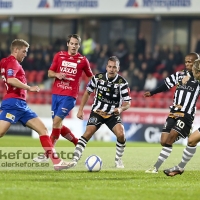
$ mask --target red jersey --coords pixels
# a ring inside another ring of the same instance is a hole
[[[25,77],[25,73],[22,67],[19,63],[14,56],[9,56],[5,58],[3,58],[0,62],[0,70],[3,81],[4,81],[7,93],[6,94],[3,98],[4,99],[12,98],[16,98],[24,100],[26,100],[26,97],[27,91],[23,89],[19,88],[17,88],[7,83],[7,79],[10,78],[16,78],[22,82],[22,83],[26,84],[27,82]]]
[[[86,57],[83,56],[79,53],[73,56],[68,54],[68,52],[67,52],[62,51],[57,53],[54,57],[52,65],[50,66],[50,70],[51,70],[57,73],[65,73],[66,75],[66,79],[59,80],[58,78],[55,78],[54,85],[53,83],[52,93],[55,94],[67,96],[71,96],[75,98],[77,98],[79,90],[79,89],[80,82],[83,70],[87,77],[89,77],[93,76],[93,74],[91,70],[89,62]]]

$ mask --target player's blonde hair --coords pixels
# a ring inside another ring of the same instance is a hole
[[[10,48],[11,52],[13,52],[14,48],[16,48],[20,49],[24,47],[29,47],[28,41],[27,43],[25,40],[21,39],[16,39],[12,41]]]
[[[199,58],[195,60],[193,66],[194,67],[196,71],[200,71],[200,58]]]

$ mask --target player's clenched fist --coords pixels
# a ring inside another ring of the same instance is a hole
[[[152,94],[148,91],[144,93],[144,97],[150,97],[151,95]]]
[[[29,91],[34,92],[39,92],[40,90],[41,89],[37,86],[30,86]]]
[[[66,78],[66,74],[62,73],[56,73],[56,77],[60,80],[61,80]]]

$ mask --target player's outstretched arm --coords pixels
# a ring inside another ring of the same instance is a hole
[[[153,95],[158,93],[163,92],[169,89],[165,83],[164,83],[155,89],[151,91],[148,91],[144,93],[144,97],[148,97],[153,96]]]
[[[87,90],[84,92],[84,94],[81,101],[77,115],[78,118],[82,120],[84,115],[83,110],[83,109],[89,98],[91,93]]]

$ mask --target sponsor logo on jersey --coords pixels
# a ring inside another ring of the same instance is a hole
[[[102,97],[101,99],[101,103],[102,102],[109,104],[113,104],[115,105],[119,104],[119,101],[110,100],[106,98]]]
[[[15,116],[9,113],[7,113],[6,116],[6,118],[11,120],[14,121],[15,120]]]
[[[67,67],[73,68],[77,68],[77,63],[70,62],[66,61],[62,61],[62,66]]]
[[[195,88],[191,87],[193,86],[182,85],[178,85],[179,88],[191,91],[195,91]]]
[[[12,69],[8,69],[7,72],[8,77],[9,76],[13,76],[14,74],[14,70]]]
[[[104,86],[98,85],[98,89],[105,91],[109,90],[108,89],[108,88]]]
[[[114,89],[116,90],[114,91],[116,95],[119,93],[118,89]]]
[[[61,81],[61,82],[57,84],[57,87],[67,90],[68,88],[68,90],[72,90],[72,88],[73,87],[69,86],[69,82],[65,82]]]

